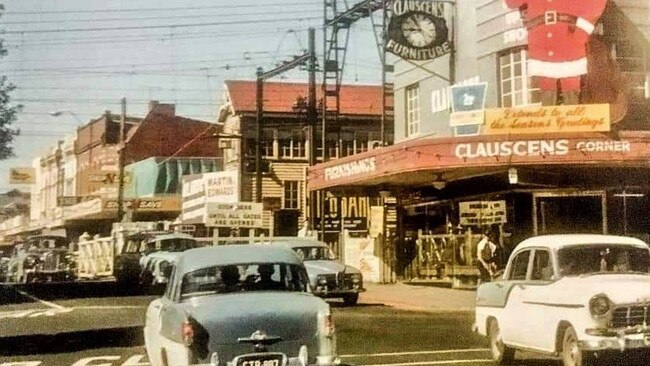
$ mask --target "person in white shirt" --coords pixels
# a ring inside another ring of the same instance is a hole
[[[485,282],[489,282],[493,276],[494,272],[491,262],[497,247],[495,243],[491,240],[491,233],[489,229],[485,229],[482,237],[477,245],[477,249],[476,256],[478,260],[478,267],[480,275],[480,283]]]

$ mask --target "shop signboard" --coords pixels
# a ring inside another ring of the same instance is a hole
[[[123,207],[125,210],[144,211],[181,211],[181,201],[179,197],[165,197],[163,198],[142,198],[128,199],[123,201]],[[118,210],[118,201],[114,199],[103,200],[103,209],[108,210]]]
[[[450,118],[450,126],[453,127],[473,125],[480,125],[484,123],[484,112],[487,86],[486,82],[467,85],[454,85],[450,87],[452,112]]]
[[[239,175],[237,171],[220,171],[222,172],[205,173],[203,177],[205,193],[205,202],[236,203],[240,201],[239,192]]]
[[[449,31],[445,17],[445,6],[447,1],[432,1],[394,0],[390,8],[390,17],[385,42],[385,49],[403,59],[421,61],[434,59],[452,53],[452,44],[449,39]]]
[[[506,210],[506,204],[505,200],[499,200],[495,201],[475,201],[459,202],[459,224],[465,226],[478,226],[507,223]]]
[[[326,199],[324,204],[325,212],[325,217],[321,220],[320,203],[319,199],[316,206],[315,229],[321,231],[321,221],[324,221],[324,230],[327,232],[338,232],[342,231],[341,224],[341,218],[343,218],[343,229],[356,232],[368,230],[368,223],[370,211],[370,197],[348,196],[342,197],[331,197]]]
[[[110,186],[117,187],[119,184],[119,171],[107,170],[91,169],[93,170],[86,170],[82,171],[82,180],[93,187],[98,186]],[[124,183],[128,185],[131,181],[131,176],[130,172],[124,171]]]
[[[263,204],[250,202],[222,203],[210,202],[206,204],[204,220],[205,225],[211,227],[246,228],[263,228]]]
[[[482,132],[487,135],[540,134],[548,133],[585,132],[605,132],[610,131],[610,111],[609,104],[587,104],[583,105],[535,106],[487,109],[485,113],[485,125]]]
[[[10,184],[35,184],[35,169],[27,167],[17,167],[15,168],[10,168],[9,181]]]

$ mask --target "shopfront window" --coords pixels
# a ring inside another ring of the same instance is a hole
[[[641,103],[650,97],[650,92],[646,86],[650,81],[650,70],[647,68],[645,60],[647,59],[648,55],[644,48],[640,47],[635,43],[626,39],[618,40],[615,46],[615,56],[621,71],[630,87],[630,101],[637,103]]]
[[[527,50],[516,48],[508,51],[500,55],[499,60],[500,91],[501,95],[501,107],[512,107],[540,103],[540,91],[536,84],[535,78],[528,75],[527,66]]]
[[[420,89],[418,84],[414,84],[406,88],[406,105],[407,137],[410,137],[418,135],[420,131],[420,105],[419,101],[420,97]]]

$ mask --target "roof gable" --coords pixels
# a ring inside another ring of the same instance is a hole
[[[340,97],[340,114],[345,115],[381,115],[382,87],[378,85],[342,85]],[[308,83],[264,82],[264,111],[274,113],[294,113],[294,106],[298,98],[307,98],[308,92]],[[226,80],[225,85],[232,108],[235,114],[256,112],[256,82],[243,80]],[[322,92],[319,86],[316,91],[318,100],[322,99]],[[392,106],[393,100],[391,96],[387,100],[388,106]]]

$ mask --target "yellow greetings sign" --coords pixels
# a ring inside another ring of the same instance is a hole
[[[508,134],[545,133],[570,132],[597,132],[610,131],[610,117],[609,104],[591,104],[587,105],[534,106],[511,108],[486,109],[484,135]]]

